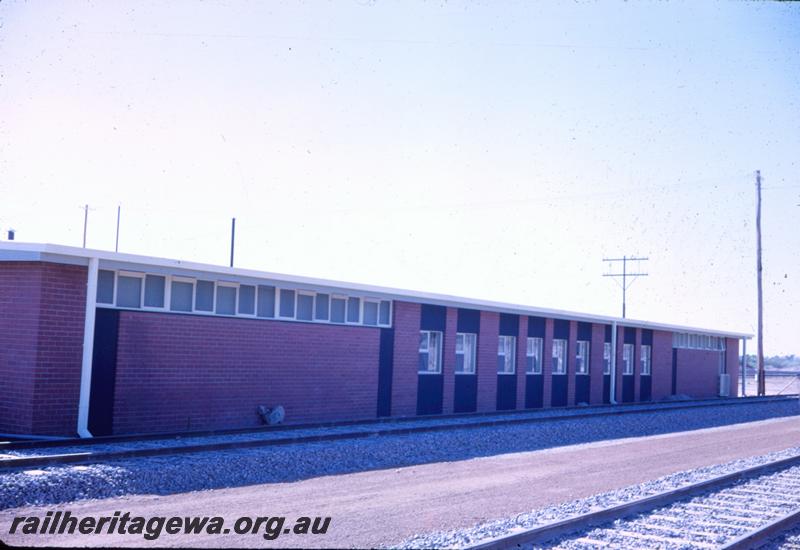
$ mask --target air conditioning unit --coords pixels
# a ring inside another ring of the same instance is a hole
[[[719,396],[724,397],[730,397],[730,374],[721,374],[719,378]]]

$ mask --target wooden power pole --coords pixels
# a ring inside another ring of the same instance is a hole
[[[760,170],[756,170],[757,201],[756,225],[757,237],[757,266],[758,312],[757,330],[758,334],[757,353],[758,384],[757,391],[758,396],[765,396],[765,376],[763,356],[763,302],[762,279],[762,257],[761,234],[761,177]]]

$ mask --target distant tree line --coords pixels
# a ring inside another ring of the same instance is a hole
[[[764,362],[765,370],[800,370],[800,358],[793,355],[764,357]],[[757,369],[757,362],[756,355],[752,355],[748,354],[746,364],[748,369]]]

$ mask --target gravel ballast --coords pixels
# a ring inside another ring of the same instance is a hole
[[[510,517],[485,522],[470,528],[444,532],[429,533],[410,538],[396,546],[403,549],[422,548],[458,548],[479,543],[517,531],[536,527],[567,519],[573,516],[622,504],[747,468],[800,454],[800,446],[785,450],[711,466],[679,472],[643,483],[540,509]],[[569,536],[540,545],[536,548],[564,548],[577,549],[587,547]],[[772,543],[769,547],[778,547],[780,539]],[[623,519],[614,523],[620,526]],[[633,524],[637,521],[633,519],[627,524]],[[739,534],[732,531],[732,536]]]
[[[102,498],[132,494],[166,494],[264,483],[285,482],[327,475],[459,460],[612,439],[670,433],[796,415],[800,412],[797,400],[733,406],[708,407],[618,416],[605,416],[541,423],[386,436],[367,439],[309,443],[272,448],[258,448],[119,460],[83,466],[55,466],[32,471],[10,471],[0,474],[0,509]]]

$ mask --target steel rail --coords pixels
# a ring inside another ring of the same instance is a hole
[[[800,464],[800,454],[785,458],[750,467],[678,488],[603,509],[577,515],[558,521],[501,536],[473,545],[465,547],[466,550],[502,550],[527,544],[543,543],[556,538],[581,532],[606,523],[643,512],[649,511],[707,491],[724,488],[741,479],[763,474],[775,470],[781,470]],[[781,518],[782,523],[775,522],[758,530],[768,530],[764,536],[768,538],[785,529],[793,519]],[[754,531],[731,543],[742,544],[731,548],[751,548],[753,543],[748,537],[752,536],[755,541],[759,535]],[[800,515],[799,510],[794,516]]]
[[[720,547],[720,550],[747,550],[758,547],[768,542],[773,538],[794,527],[800,522],[800,508],[767,524],[759,528],[753,530],[731,541]]]
[[[680,410],[694,408],[748,405],[797,400],[799,396],[789,394],[781,396],[769,396],[738,398],[706,399],[644,403],[630,403],[561,407],[563,411],[586,411],[578,414],[540,416],[525,418],[512,418],[552,409],[535,409],[445,414],[425,416],[410,416],[370,419],[294,424],[213,430],[101,436],[90,438],[62,438],[50,440],[20,441],[0,442],[0,452],[7,450],[86,446],[99,445],[111,443],[166,440],[214,436],[252,434],[352,426],[376,426],[417,422],[430,422],[434,424],[443,420],[482,418],[493,416],[502,417],[492,423],[535,422],[564,418],[584,418],[590,416],[602,416],[666,410]],[[468,426],[473,424],[449,424],[447,426]],[[624,409],[631,406],[631,410]]]

